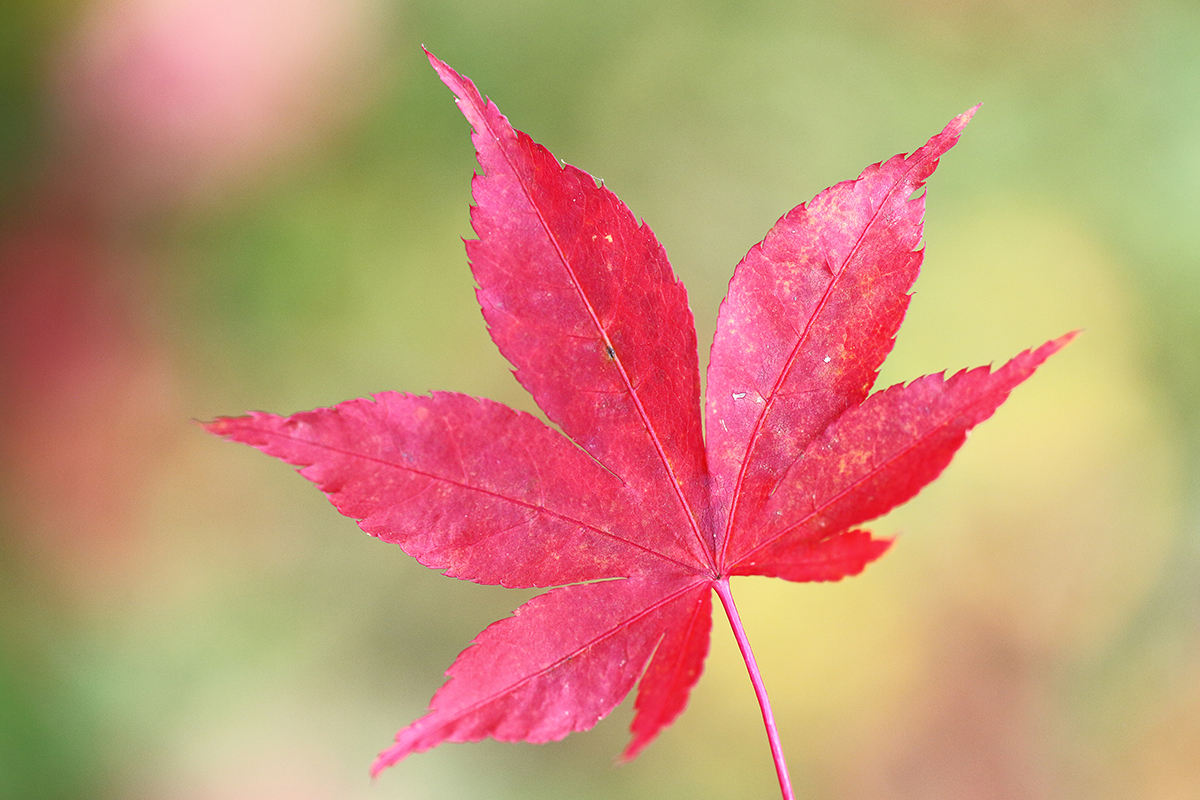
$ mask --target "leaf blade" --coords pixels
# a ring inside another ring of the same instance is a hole
[[[299,467],[303,476],[317,484],[342,514],[357,519],[364,531],[397,545],[425,565],[457,578],[508,586],[541,587],[666,570],[688,570],[690,562],[672,534],[639,514],[636,499],[618,479],[542,421],[497,403],[445,392],[427,396],[381,393],[368,400],[362,399],[288,417],[259,413],[239,418],[222,418],[205,426],[213,433],[248,444]]]
[[[876,560],[889,550],[895,540],[888,538],[876,539],[867,530],[851,529],[821,539],[801,538],[782,540],[764,557],[741,563],[730,571],[734,575],[757,575],[780,578],[796,582],[831,582],[860,574],[868,564]]]
[[[733,560],[740,574],[763,574],[764,565],[805,541],[818,540],[880,516],[912,497],[942,472],[974,426],[990,417],[1014,388],[1028,378],[1044,361],[1076,337],[1075,331],[1018,355],[994,372],[985,367],[962,371],[947,379],[940,374],[930,375],[874,393],[863,404],[849,408],[797,460],[776,486],[752,534],[739,538],[745,549],[734,552]]]
[[[675,617],[658,646],[639,684],[634,719],[631,724],[631,740],[619,758],[621,762],[631,761],[683,712],[692,690],[700,677],[709,648],[712,623],[712,589],[706,582],[698,585],[693,595],[676,604]]]
[[[757,516],[780,473],[846,408],[866,398],[906,311],[910,288],[919,270],[923,252],[919,249],[925,196],[910,198],[936,169],[940,156],[954,146],[975,109],[955,119],[910,156],[901,155],[867,168],[858,179],[833,186],[786,214],[737,266],[726,298],[722,303],[708,371],[708,393],[705,406],[709,466],[713,473],[714,488],[728,508],[718,552],[726,553],[735,530],[745,526],[738,518]]]
[[[590,729],[627,695],[662,637],[674,605],[682,598],[682,606],[704,580],[693,577],[664,582],[633,579],[567,586],[533,598],[510,617],[487,627],[446,672],[450,679],[433,697],[428,713],[398,733],[395,744],[382,752],[371,769],[374,775],[411,754],[448,742],[477,741],[484,738],[538,743],[558,740],[575,731]]]
[[[459,108],[474,128],[473,139],[484,173],[473,180],[472,224],[479,239],[466,242],[479,300],[493,340],[515,368],[514,374],[548,416],[571,438],[645,496],[648,510],[688,533],[686,546],[699,564],[711,563],[711,534],[706,531],[707,481],[699,402],[700,386],[694,325],[683,285],[675,278],[663,249],[647,226],[638,223],[624,203],[587,173],[559,162],[545,149],[511,126],[495,105],[481,97],[473,83],[430,55],[431,64],[456,95]]]

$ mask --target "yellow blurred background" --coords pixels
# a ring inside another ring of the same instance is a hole
[[[463,251],[474,162],[466,124],[420,52],[421,43],[476,82],[516,124],[560,157],[600,177],[654,228],[690,292],[704,359],[731,268],[783,212],[871,163],[915,148],[971,104],[985,104],[929,185],[925,268],[883,384],[1000,360],[1077,327],[1086,330],[977,431],[940,482],[872,528],[902,535],[893,551],[859,577],[828,586],[742,578],[733,586],[774,700],[799,797],[829,799],[1200,798],[1200,6],[1187,0],[851,0],[842,3],[493,0],[6,0],[0,8],[0,798],[191,800],[359,798],[765,798],[778,792],[752,691],[724,619],[717,614],[712,656],[685,715],[634,763],[615,768],[630,717],[628,703],[594,730],[551,745],[444,745],[368,781],[370,759],[425,707],[451,660],[479,630],[530,595],[447,580],[361,532],[283,464],[208,436],[188,421],[260,408],[286,414],[382,390],[456,390],[532,408],[485,333]]]

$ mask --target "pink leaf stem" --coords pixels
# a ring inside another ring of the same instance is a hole
[[[728,579],[721,579],[713,584],[727,615],[748,671],[761,711],[782,794],[783,800],[794,800],[795,796],[793,792],[774,717],[767,692],[731,593]]]

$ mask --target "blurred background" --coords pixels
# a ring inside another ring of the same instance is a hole
[[[488,0],[4,0],[0,19],[0,797],[194,800],[358,798],[764,798],[778,791],[752,693],[727,625],[719,616],[706,672],[684,716],[634,763],[615,768],[631,715],[628,703],[592,731],[552,745],[454,744],[412,758],[370,783],[368,763],[427,703],[445,668],[478,631],[529,595],[445,579],[361,532],[283,464],[206,435],[191,420],[261,408],[287,414],[382,390],[456,390],[532,408],[485,334],[463,251],[474,162],[466,124],[420,52],[420,43],[475,80],[521,130],[603,180],[654,228],[690,291],[704,359],[731,268],[787,209],[893,153],[911,151],[971,104],[985,104],[929,186],[926,262],[904,330],[879,384],[1001,360],[1076,327],[1086,331],[980,428],[940,481],[873,529],[902,536],[894,550],[860,577],[827,586],[742,578],[734,587],[772,695],[799,796],[825,799],[1196,798],[1200,791],[1200,5],[1186,0],[851,0],[841,3]]]

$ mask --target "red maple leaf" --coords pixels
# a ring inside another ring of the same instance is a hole
[[[452,665],[427,714],[403,729],[373,765],[373,773],[446,741],[548,741],[594,726],[638,684],[632,739],[622,756],[632,759],[682,712],[708,651],[713,590],[729,617],[759,699],[784,797],[792,796],[769,704],[728,587],[732,575],[768,575],[796,581],[830,581],[858,573],[892,544],[856,527],[905,502],[942,471],[968,434],[1073,333],[1021,354],[1002,366],[923,377],[867,396],[904,315],[920,262],[924,195],[915,196],[974,112],[964,113],[910,156],[898,155],[790,210],[738,265],[719,313],[702,424],[696,336],[685,292],[652,232],[610,191],[514,129],[470,81],[430,55],[429,59],[467,117],[484,174],[474,176],[471,220],[478,238],[466,245],[491,337],[555,428],[496,402],[454,394],[381,394],[287,417],[258,413],[208,423],[210,432],[254,446],[295,466],[363,529],[454,578],[513,587],[555,587],[484,630]]]

